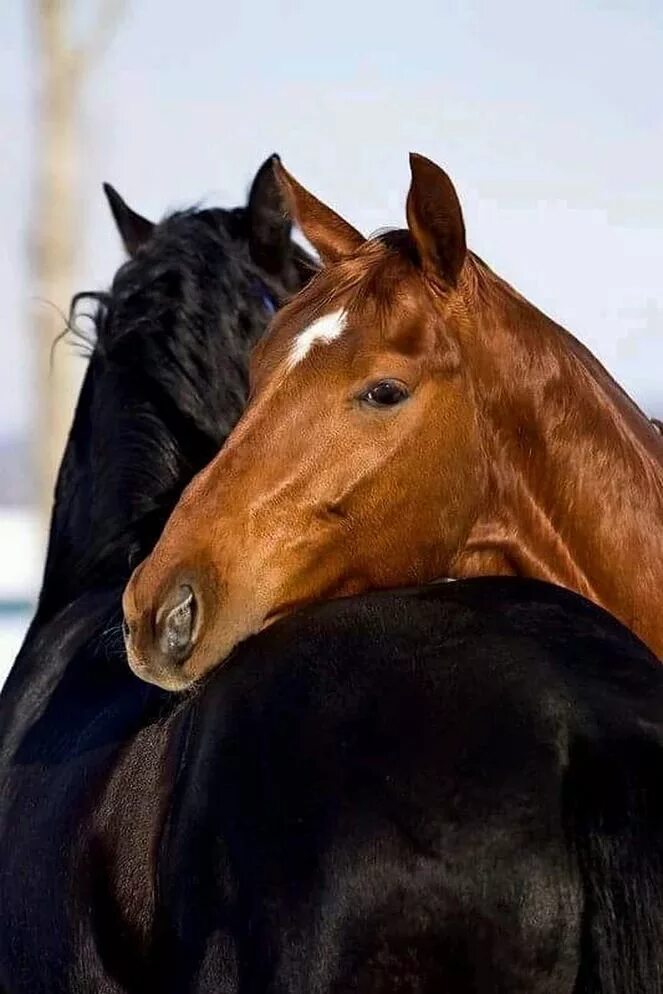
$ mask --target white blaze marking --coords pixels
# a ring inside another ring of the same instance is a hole
[[[292,344],[287,363],[288,370],[295,368],[308,354],[314,345],[318,343],[328,344],[339,338],[346,325],[347,319],[346,312],[342,309],[322,316],[315,321],[297,336]]]

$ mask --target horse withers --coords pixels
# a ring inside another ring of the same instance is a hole
[[[167,517],[189,480],[215,455],[242,412],[248,388],[248,355],[275,309],[309,279],[315,264],[290,238],[291,230],[270,158],[256,174],[246,205],[232,210],[211,209],[180,212],[155,225],[131,210],[111,188],[106,191],[130,259],[117,272],[109,293],[89,295],[96,308],[91,353],[58,478],[45,573],[36,615],[0,697],[0,989],[6,994],[39,994],[165,990],[146,983],[155,974],[149,954],[154,920],[154,865],[176,762],[170,762],[167,720],[173,698],[136,680],[127,665],[121,634],[121,593],[134,565],[150,551]]]
[[[467,250],[461,207],[448,175],[427,159],[412,155],[412,180],[407,202],[408,228],[367,239],[304,189],[281,166],[280,177],[294,216],[326,264],[319,276],[279,314],[252,357],[251,404],[219,455],[188,488],[151,556],[134,573],[124,597],[129,662],[140,676],[169,688],[184,688],[229,654],[240,641],[289,611],[320,599],[450,576],[514,574],[548,580],[575,590],[607,608],[643,638],[656,654],[663,655],[663,440],[593,356],[578,341],[532,306]]]

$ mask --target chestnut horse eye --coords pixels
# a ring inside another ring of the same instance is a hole
[[[409,391],[403,383],[395,380],[383,380],[376,383],[366,390],[360,396],[360,400],[374,407],[389,407],[397,405],[401,403],[409,397]]]

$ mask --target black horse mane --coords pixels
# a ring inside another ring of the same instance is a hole
[[[109,292],[81,292],[74,297],[66,336],[91,354],[58,480],[39,614],[43,615],[95,582],[123,583],[132,564],[148,552],[185,484],[214,456],[241,414],[248,388],[248,356],[273,311],[314,272],[314,262],[292,241],[279,272],[267,273],[253,261],[249,247],[247,210],[194,209],[170,215],[157,226],[146,244],[118,270]],[[82,304],[93,302],[92,332],[80,325]]]

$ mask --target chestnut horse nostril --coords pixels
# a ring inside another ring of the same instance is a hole
[[[197,604],[193,589],[187,585],[182,585],[177,592],[177,601],[170,607],[167,603],[157,615],[156,634],[159,648],[164,656],[173,660],[183,660],[187,656],[193,640]]]

